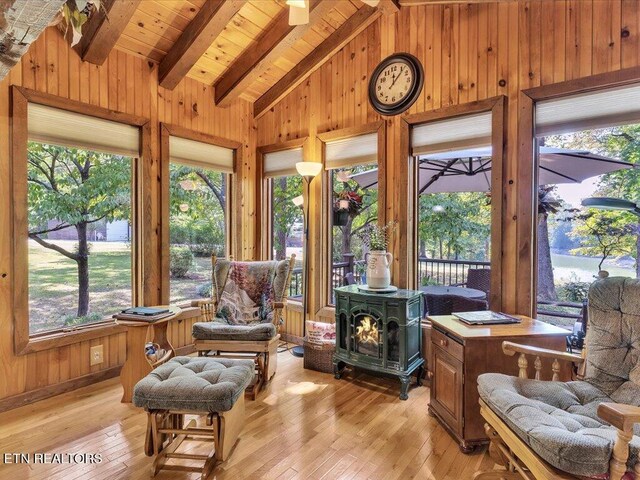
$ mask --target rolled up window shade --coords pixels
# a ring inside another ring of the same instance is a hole
[[[30,141],[115,154],[136,157],[140,156],[140,131],[138,127],[34,103],[28,103],[28,137]]]
[[[234,173],[234,149],[228,148],[175,136],[169,136],[170,161],[187,165],[199,168],[204,168],[229,173]]]
[[[412,155],[424,155],[487,146],[492,144],[492,115],[491,111],[431,122],[413,127],[411,134]]]
[[[328,142],[326,143],[325,152],[325,168],[329,170],[344,167],[374,163],[378,163],[378,132],[365,134]]]
[[[297,175],[296,163],[303,161],[303,147],[299,147],[295,148],[267,153],[263,154],[263,176],[266,177]]]
[[[631,124],[640,122],[640,83],[637,84],[567,96],[538,102],[535,109],[535,126],[536,136],[554,135],[573,132],[581,130],[594,129]]]

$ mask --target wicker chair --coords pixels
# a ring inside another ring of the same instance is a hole
[[[592,479],[629,480],[640,477],[640,280],[615,277],[596,280],[589,290],[589,327],[582,356],[507,342],[502,343],[504,354],[518,356],[519,377],[490,373],[478,376],[481,412],[486,421],[485,429],[491,441],[489,451],[492,458],[507,469],[477,473],[474,479],[479,480],[501,479],[576,480]],[[558,382],[561,360],[580,366],[578,381]],[[550,381],[542,380],[542,359],[553,360]],[[535,379],[528,379],[528,370],[532,362]]]
[[[256,262],[238,262],[231,259],[218,259],[212,255],[212,299],[194,301],[192,305],[200,308],[203,321],[193,324],[192,334],[195,347],[200,356],[215,356],[236,358],[253,357],[256,365],[256,381],[246,390],[254,400],[262,387],[276,372],[277,362],[277,348],[280,337],[279,330],[295,260],[295,254],[289,260]]]
[[[486,300],[482,300],[470,299],[462,296],[446,294],[444,295],[436,295],[424,293],[425,309],[426,313],[430,316],[439,315],[449,315],[455,312],[479,311],[488,309],[488,304]]]
[[[482,269],[468,268],[467,273],[466,282],[454,284],[453,286],[462,286],[475,289],[480,290],[486,293],[488,298],[490,290],[491,276],[491,269]]]

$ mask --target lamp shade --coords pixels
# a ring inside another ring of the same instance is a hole
[[[640,213],[640,209],[635,202],[622,199],[609,197],[590,197],[582,200],[582,206],[608,210],[618,210],[629,211],[638,214]]]
[[[312,178],[316,176],[321,172],[323,167],[322,163],[316,162],[297,162],[296,165],[296,169],[301,176],[309,178]]]

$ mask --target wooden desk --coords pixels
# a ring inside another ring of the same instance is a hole
[[[432,375],[429,410],[459,442],[461,450],[468,454],[477,446],[488,442],[484,429],[484,423],[479,410],[479,396],[477,388],[477,377],[483,373],[494,372],[518,376],[517,357],[508,357],[502,351],[502,341],[508,341],[562,351],[566,350],[566,337],[570,332],[543,322],[524,317],[521,324],[483,326],[468,326],[452,316],[434,316],[429,318],[432,323],[430,361],[428,367]],[[560,376],[561,380],[568,380],[571,375],[571,369],[569,364],[562,362]],[[543,360],[543,380],[551,379],[551,363],[547,360]]]
[[[116,324],[127,326],[127,337],[126,360],[119,376],[124,390],[121,402],[128,403],[132,402],[133,389],[136,383],[143,378],[157,366],[167,361],[175,355],[174,350],[166,335],[168,322],[178,316],[183,311],[178,307],[167,307],[171,310],[172,315],[152,323],[141,321],[115,320]],[[149,341],[154,342],[166,351],[165,355],[154,363],[150,363],[145,354],[145,344]]]

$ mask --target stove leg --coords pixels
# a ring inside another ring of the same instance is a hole
[[[407,400],[408,398],[408,392],[410,381],[410,377],[408,376],[401,376],[399,377],[401,384],[401,388],[400,397],[399,395],[400,400]]]
[[[344,363],[342,366],[341,363],[343,362],[335,361],[333,363],[334,374],[334,378],[337,379],[341,379],[342,374],[342,370],[344,367]]]
[[[424,368],[422,365],[418,367],[417,372],[416,386],[421,386],[422,384],[422,379],[424,372]]]

